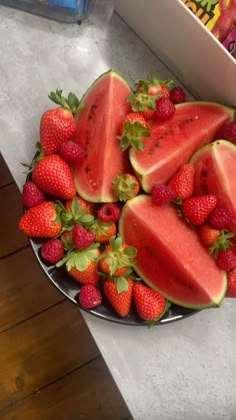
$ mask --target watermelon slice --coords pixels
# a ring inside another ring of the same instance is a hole
[[[207,251],[200,241],[197,232],[189,227],[181,218],[177,216],[176,211],[171,205],[159,206],[153,205],[151,197],[146,195],[140,195],[127,202],[123,208],[119,225],[120,235],[125,242],[136,247],[137,251],[137,256],[134,268],[141,278],[152,288],[160,292],[171,301],[182,306],[195,309],[204,308],[219,305],[225,295],[226,287],[226,273],[218,268],[213,257]]]
[[[233,219],[232,223],[229,229],[236,234],[236,181],[235,183],[236,175],[236,146],[228,141],[222,140],[218,140],[203,147],[192,156],[191,161],[195,168],[195,179],[194,194],[199,195],[207,193],[215,194],[217,198],[217,205],[221,207],[227,207],[231,212]]]
[[[85,158],[83,162],[73,167],[74,178],[76,189],[83,198],[92,202],[109,202],[116,201],[113,195],[111,179],[119,173],[125,173],[130,171],[130,166],[128,152],[121,151],[117,137],[123,118],[130,110],[130,104],[126,101],[126,97],[131,93],[131,89],[122,77],[112,70],[109,70],[98,78],[87,91],[82,99],[83,108],[79,112],[77,120],[77,131],[75,139],[85,150]]]
[[[163,122],[159,122],[153,119],[150,123],[151,137],[144,139],[144,150],[140,151],[130,150],[130,160],[133,167],[141,182],[143,189],[149,193],[154,183],[166,183],[171,176],[176,172],[180,165],[187,161],[196,150],[203,145],[212,141],[217,131],[226,123],[233,119],[235,110],[229,107],[214,103],[202,102],[188,102],[176,106],[176,111],[174,115],[170,120]]]

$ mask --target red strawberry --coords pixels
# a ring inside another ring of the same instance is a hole
[[[215,139],[224,139],[230,141],[235,144],[236,144],[236,121],[233,121],[223,126],[218,132],[215,137]]]
[[[195,171],[194,167],[191,163],[187,163],[182,165],[179,169],[169,181],[167,185],[171,187],[175,191],[177,196],[180,200],[184,200],[192,196],[194,187],[194,177]]]
[[[102,253],[99,258],[99,267],[102,272],[111,276],[118,276],[122,275],[126,272],[132,267],[134,263],[134,259],[136,255],[136,250],[134,247],[130,246],[123,242],[120,237],[115,238],[114,236],[109,239],[110,244],[106,247]]]
[[[213,228],[207,224],[204,224],[200,226],[198,232],[201,240],[204,245],[208,247],[212,245],[218,238],[220,234],[220,230]]]
[[[133,175],[131,174],[125,174],[119,175],[118,173],[117,177],[112,179],[112,186],[114,197],[120,200],[121,201],[126,201],[131,198],[132,198],[138,194],[140,186],[138,179]]]
[[[182,205],[182,210],[183,214],[192,224],[196,225],[200,225],[204,223],[217,204],[217,200],[215,195],[211,194],[205,194],[207,195],[191,197],[185,200]]]
[[[175,87],[171,89],[170,94],[170,100],[175,104],[176,104],[180,103],[185,102],[185,97],[186,99],[185,93],[181,87],[179,86],[175,86]]]
[[[133,287],[133,291],[134,301],[138,314],[143,320],[150,321],[154,321],[158,319],[162,314],[165,308],[166,304],[165,298],[161,294],[146,286],[141,283],[136,283]]]
[[[75,280],[81,284],[91,284],[96,285],[99,280],[99,275],[97,272],[97,259],[101,253],[98,248],[99,244],[92,244],[87,248],[83,250],[75,250],[70,252],[60,261],[56,265],[56,267],[62,267],[65,263],[65,267],[70,276],[72,276]]]
[[[136,122],[138,122],[145,127],[147,126],[147,124],[144,118],[142,113],[140,112],[131,112],[125,115],[122,125],[124,125],[124,123],[128,121],[129,123],[134,124]]]
[[[174,115],[176,108],[175,110],[175,106],[173,103],[169,98],[170,97],[162,96],[157,100],[156,106],[156,110],[155,115],[156,119],[160,120],[160,121],[169,119],[170,118]]]
[[[163,80],[158,79],[155,75],[151,73],[148,79],[141,80],[137,80],[135,83],[136,87],[136,92],[143,92],[148,94],[149,95],[158,95],[159,97],[163,95],[164,96],[169,96],[170,94],[169,88],[171,87],[174,82],[171,79]]]
[[[231,297],[235,298],[236,296],[236,268],[232,269],[233,270],[228,271],[227,276],[227,284],[226,297]]]
[[[80,249],[84,249],[86,248],[94,242],[95,242],[95,236],[94,232],[86,230],[82,225],[76,224],[72,229],[72,241],[76,248]]]
[[[120,281],[122,282],[122,286],[119,291],[118,279],[117,281],[109,279],[106,279],[103,285],[103,290],[106,297],[116,312],[121,318],[127,316],[130,309],[132,298],[133,281],[128,278],[118,278],[124,280]]]
[[[220,268],[223,270],[229,271],[236,267],[236,256],[230,247],[224,250],[219,250],[218,256],[217,257],[216,262],[219,268]]]
[[[42,158],[38,161],[34,167],[32,174],[32,178],[34,183],[43,191],[56,196],[63,199],[70,199],[75,196],[76,192],[72,175],[71,170],[67,162],[66,162],[58,155],[52,154]]]
[[[86,284],[82,286],[78,295],[76,298],[79,302],[82,307],[86,309],[90,309],[95,307],[102,303],[102,297],[100,292],[94,285],[90,284]]]
[[[30,181],[27,181],[23,186],[23,190],[21,195],[22,201],[25,206],[29,208],[35,206],[39,204],[45,200],[45,197],[43,193],[37,186],[37,185]]]
[[[129,112],[125,117],[122,123],[122,127],[121,134],[117,136],[122,152],[131,146],[137,151],[143,148],[143,138],[150,136],[150,130],[141,112]]]
[[[212,212],[209,218],[209,224],[213,227],[217,229],[225,229],[229,228],[232,222],[232,215],[230,211],[226,208],[218,207],[216,207]]]
[[[36,237],[46,237],[50,238],[56,236],[60,233],[61,229],[61,222],[59,218],[59,206],[51,201],[44,201],[38,205],[27,210],[24,214],[20,219],[19,224],[19,229],[29,236]]]
[[[61,240],[57,238],[53,239],[51,239],[42,245],[41,250],[40,249],[42,257],[47,261],[53,264],[56,264],[62,257],[64,252],[64,248],[63,244]]]
[[[65,205],[66,210],[69,212],[73,211],[72,210],[72,204],[74,201],[74,206],[73,210],[76,212],[82,211],[86,209],[85,214],[89,214],[94,215],[95,213],[95,203],[91,203],[85,200],[77,194],[73,199],[67,201]]]
[[[174,190],[173,190],[171,186],[168,186],[164,184],[154,184],[152,188],[151,195],[152,193],[152,200],[153,204],[158,205],[162,205],[167,203],[175,199],[176,198],[176,194]]]
[[[118,205],[114,203],[105,203],[100,206],[97,212],[98,217],[101,221],[106,222],[110,222],[110,221],[114,222],[118,220],[120,216],[120,209]]]
[[[84,156],[84,149],[78,144],[73,141],[70,140],[62,143],[61,144],[59,148],[59,153],[63,158],[65,160],[71,163],[79,163],[83,160]]]
[[[103,222],[98,219],[97,218],[91,226],[91,230],[95,233],[96,238],[96,242],[99,242],[100,244],[104,244],[108,243],[110,238],[115,235],[117,231],[117,227],[115,222],[106,222],[108,223]]]
[[[40,125],[40,143],[45,155],[53,154],[58,152],[59,147],[61,143],[70,140],[74,135],[76,131],[76,124],[74,118],[74,114],[78,111],[79,107],[79,102],[77,98],[73,93],[69,93],[68,98],[62,97],[62,90],[58,90],[55,92],[51,92],[49,96],[50,99],[61,106],[61,108],[50,109],[44,112],[41,118]]]

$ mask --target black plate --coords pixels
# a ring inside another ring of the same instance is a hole
[[[102,304],[93,309],[86,310],[80,306],[75,297],[79,293],[80,287],[78,283],[67,273],[64,267],[58,268],[43,261],[40,254],[40,249],[42,242],[37,239],[28,238],[33,251],[42,269],[52,283],[60,292],[81,309],[97,317],[113,322],[127,325],[146,326],[146,323],[139,318],[134,306],[132,306],[127,317],[123,318],[118,317],[110,305],[107,299],[103,299]],[[154,325],[160,325],[180,320],[197,313],[198,311],[181,307],[172,303],[170,307],[161,320],[157,321]]]

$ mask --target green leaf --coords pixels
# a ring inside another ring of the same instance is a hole
[[[128,290],[128,282],[126,278],[122,276],[118,276],[116,282],[117,289],[118,293],[124,292]]]
[[[131,246],[126,246],[125,249],[125,254],[129,256],[130,258],[134,258],[137,254],[137,249],[135,247]]]
[[[86,269],[88,263],[86,255],[82,253],[78,253],[76,256],[75,261],[75,266],[77,270],[82,271]]]

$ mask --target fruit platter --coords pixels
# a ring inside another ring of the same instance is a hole
[[[97,78],[80,100],[71,92],[66,96],[58,89],[48,95],[56,106],[43,112],[39,121],[39,138],[33,160],[27,166],[27,176],[21,194],[24,210],[19,222],[19,229],[27,235],[36,258],[49,279],[66,297],[83,310],[103,319],[129,325],[157,325],[179,320],[205,309],[220,307],[225,298],[236,298],[236,185],[234,181],[236,173],[236,134],[235,109],[224,104],[204,101],[186,101],[185,91],[172,80],[160,80],[153,74],[135,81],[133,87],[111,68]]]

